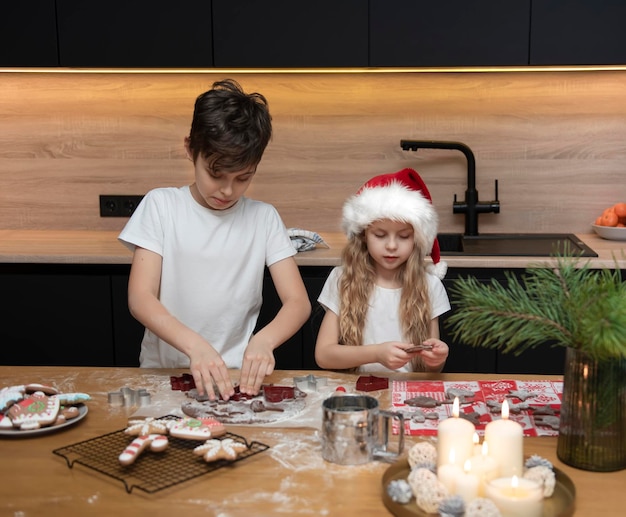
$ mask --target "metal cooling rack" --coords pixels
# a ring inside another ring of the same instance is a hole
[[[269,446],[257,441],[248,442],[244,437],[228,432],[218,439],[230,438],[246,445],[247,449],[238,455],[234,461],[220,460],[213,462],[206,462],[199,456],[193,454],[193,449],[198,446],[201,442],[168,436],[169,446],[164,452],[144,451],[133,464],[124,467],[120,464],[118,458],[133,438],[124,433],[123,429],[97,437],[53,450],[53,453],[64,458],[71,469],[75,462],[122,482],[129,494],[135,488],[148,493],[153,493],[211,472],[240,461],[267,450]],[[158,420],[170,420],[179,418],[174,416],[165,416]]]

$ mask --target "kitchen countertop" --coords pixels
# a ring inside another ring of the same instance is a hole
[[[363,517],[389,515],[382,501],[382,477],[389,465],[379,462],[356,466],[344,466],[327,463],[322,459],[317,425],[227,426],[227,431],[270,445],[269,449],[229,467],[220,469],[152,494],[136,489],[127,494],[122,482],[77,464],[70,468],[62,457],[53,454],[53,450],[123,429],[135,409],[108,404],[108,393],[124,387],[145,388],[151,395],[151,405],[156,403],[160,393],[172,397],[169,375],[181,375],[182,370],[126,368],[58,367],[27,367],[1,366],[0,373],[3,387],[34,382],[53,385],[63,392],[87,392],[91,397],[88,414],[82,421],[53,433],[17,438],[0,437],[0,515],[49,516],[87,515],[98,516],[164,516],[198,514],[234,517],[288,515],[335,515]],[[556,457],[556,437],[525,437],[524,442],[525,455],[537,454],[549,460],[572,480],[576,488],[575,515],[621,515],[626,504],[626,470],[608,473],[597,473],[575,469],[562,464]],[[390,374],[394,379],[463,381],[498,379],[537,380],[562,379],[558,376],[471,374]],[[293,377],[313,375],[326,378],[328,386],[344,385],[350,391],[354,389],[357,375],[322,371],[275,371],[266,381],[278,385],[293,385]],[[390,407],[389,389],[368,393],[379,399],[382,408]],[[407,437],[405,452],[421,438]]]
[[[0,230],[0,263],[85,264],[131,264],[133,254],[117,240],[118,231],[58,230]],[[626,241],[610,241],[591,233],[577,236],[597,253],[598,257],[589,259],[591,267],[597,268],[606,267],[613,268],[616,262],[621,269],[626,269]],[[443,258],[450,268],[524,268],[531,264],[546,261],[546,257],[490,256],[477,257],[447,256]],[[314,250],[300,253],[296,256],[297,263],[302,266],[339,266],[341,253],[345,238],[342,233],[320,233],[330,248],[319,247]]]

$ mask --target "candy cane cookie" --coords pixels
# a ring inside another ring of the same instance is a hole
[[[121,465],[126,466],[132,464],[145,449],[149,447],[151,451],[158,452],[164,451],[169,444],[167,436],[159,434],[151,434],[147,435],[139,436],[132,441],[120,455],[118,459]]]

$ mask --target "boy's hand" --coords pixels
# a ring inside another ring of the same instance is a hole
[[[207,343],[200,350],[200,351],[190,356],[190,370],[193,377],[199,394],[203,395],[205,391],[210,400],[216,400],[220,394],[223,400],[228,400],[234,393],[234,389],[230,377],[228,369],[221,356],[216,352],[214,348]],[[215,388],[217,388],[217,395]]]
[[[266,376],[271,374],[274,370],[275,360],[272,347],[268,344],[263,342],[255,335],[251,339],[244,353],[239,386],[240,392],[245,394],[254,396],[258,394]]]

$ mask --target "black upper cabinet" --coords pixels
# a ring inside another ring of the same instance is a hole
[[[74,0],[57,0],[60,66],[70,67],[213,67],[212,48],[212,31],[211,2],[206,0],[181,0],[174,2],[167,0],[118,0],[96,1]]]
[[[370,0],[370,67],[415,67],[528,65],[530,10],[531,0],[502,1],[498,0],[443,0],[432,2],[409,0]]]
[[[55,0],[32,0],[27,2],[4,2],[0,10],[0,66],[7,67],[54,67],[59,65],[57,49],[57,38],[55,12]]]
[[[533,3],[531,33],[530,65],[563,65],[626,64],[626,32],[624,25],[626,18],[626,3],[621,0],[535,0]]]
[[[261,2],[257,0],[213,0],[214,32],[214,63],[217,67],[368,67],[368,2],[363,0],[318,0],[314,2],[302,2],[290,0],[274,0]]]

